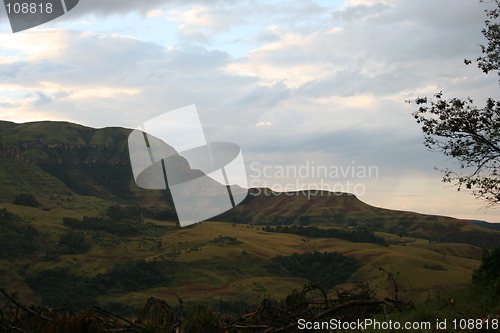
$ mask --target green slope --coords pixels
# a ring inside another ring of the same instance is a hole
[[[38,197],[58,195],[68,195],[73,192],[59,179],[45,171],[35,164],[31,163],[19,158],[11,157],[0,157],[0,202],[3,201],[11,202],[18,193],[31,193],[37,195]]]
[[[14,196],[21,191],[33,193],[43,196],[72,192],[78,194],[151,207],[161,210],[171,208],[172,204],[164,191],[146,191],[139,188],[134,184],[128,153],[127,141],[130,130],[116,127],[112,128],[95,129],[65,122],[36,122],[21,124],[0,121],[0,200],[11,201]]]
[[[46,121],[21,124],[0,121],[0,199],[8,201],[21,191],[32,192],[49,198],[55,194],[68,193],[68,189],[78,194],[131,204],[137,204],[157,210],[173,209],[173,204],[167,191],[154,191],[141,189],[134,184],[128,155],[127,138],[131,130],[120,128],[95,129],[71,123]],[[440,241],[468,243],[478,246],[491,247],[500,244],[500,233],[468,221],[439,216],[427,215],[378,208],[363,203],[354,196],[343,193],[315,192],[276,193],[255,188],[244,202],[234,209],[214,219],[225,221],[269,225],[301,225],[349,227],[353,225],[400,235],[408,235]],[[191,171],[183,159],[179,159],[179,170]]]
[[[302,277],[281,275],[276,271],[272,258],[279,255],[289,256],[293,253],[320,252],[339,253],[357,260],[360,265],[349,278],[336,288],[347,288],[361,282],[367,282],[382,295],[391,295],[391,285],[387,278],[378,268],[382,267],[397,274],[403,293],[414,293],[418,295],[464,284],[469,281],[473,270],[478,267],[481,250],[471,245],[446,243],[430,243],[425,240],[404,237],[402,244],[385,247],[364,243],[354,243],[337,239],[309,238],[287,234],[269,233],[256,226],[215,222],[204,222],[193,227],[171,230],[156,236],[141,235],[117,236],[107,232],[87,230],[80,231],[89,243],[91,248],[86,252],[75,255],[57,251],[59,238],[71,230],[62,221],[62,217],[67,216],[78,218],[91,212],[103,211],[106,207],[90,206],[91,202],[76,198],[79,209],[70,209],[59,206],[49,211],[9,204],[4,206],[24,219],[18,223],[27,223],[37,229],[40,235],[36,236],[37,251],[12,257],[0,259],[3,269],[0,280],[3,286],[11,290],[20,290],[19,294],[26,302],[41,301],[40,296],[54,295],[54,297],[78,297],[71,293],[76,290],[94,297],[91,287],[100,292],[95,300],[103,304],[118,303],[139,306],[150,296],[160,297],[174,304],[179,296],[186,302],[205,301],[215,303],[220,301],[256,303],[266,296],[278,298],[287,295],[291,289],[300,288],[309,281]],[[141,261],[148,263],[141,270],[151,270],[164,279],[149,279],[147,274],[133,278],[137,269],[135,265]],[[159,225],[174,226],[173,222],[151,221]],[[76,304],[82,304],[90,299],[82,298]],[[386,234],[379,234],[385,237],[400,237]],[[114,282],[106,284],[112,277]],[[127,276],[136,282],[131,283]]]
[[[368,205],[352,195],[344,193],[322,192],[301,192],[279,193],[273,192],[267,189],[252,189],[250,194],[240,206],[213,219],[238,223],[250,223],[260,225],[292,225],[315,226],[333,226],[342,227],[357,226],[398,235],[406,235],[438,241],[465,243],[489,248],[500,245],[500,232],[488,229],[470,221],[441,216],[420,214],[411,212],[389,210]]]

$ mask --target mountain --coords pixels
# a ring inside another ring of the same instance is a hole
[[[277,193],[264,189],[251,189],[250,194],[239,206],[209,221],[184,228],[178,228],[169,191],[139,189],[134,183],[127,150],[128,129],[118,128],[95,129],[65,122],[37,122],[21,124],[0,121],[0,268],[0,286],[16,292],[25,302],[78,306],[97,303],[122,312],[141,305],[151,295],[175,304],[180,298],[185,302],[207,302],[216,305],[221,311],[248,308],[265,297],[282,297],[307,283],[319,282],[328,290],[353,287],[366,282],[381,295],[391,295],[392,284],[380,267],[398,277],[401,293],[415,293],[417,297],[467,283],[480,262],[481,248],[500,245],[500,233],[469,221],[373,207],[346,193],[312,192]],[[36,208],[13,203],[20,193],[30,193],[40,203]],[[176,164],[181,172],[193,172],[180,156]]]
[[[492,223],[484,221],[478,220],[468,220],[479,225],[485,228],[489,228],[488,229],[500,231],[500,223]]]
[[[397,235],[421,238],[434,241],[460,243],[465,243],[487,248],[498,246],[500,242],[500,233],[485,228],[481,225],[470,221],[441,216],[421,214],[410,212],[385,209],[369,205],[361,201],[353,194],[311,191],[279,193],[266,189],[252,189],[246,200],[240,205],[234,209],[214,218],[214,220],[222,221],[250,223],[258,225],[295,225],[325,227],[361,227]]]
[[[96,129],[66,122],[55,122],[46,121],[20,124],[0,121],[0,200],[10,202],[20,192],[32,193],[46,200],[55,196],[67,196],[73,194],[95,197],[126,204],[139,205],[159,211],[174,211],[169,191],[144,190],[134,184],[128,153],[127,139],[131,130],[117,127]],[[266,189],[253,189],[245,201],[234,209],[217,217],[212,220],[263,225],[290,225],[342,227],[358,226],[377,231],[447,242],[460,242],[485,247],[491,247],[500,244],[500,235],[481,224],[447,217],[392,210],[374,207],[364,203],[350,193],[312,192],[277,193]],[[179,157],[177,163],[179,170],[190,170],[186,161]]]
[[[76,194],[131,204],[137,204],[158,209],[172,209],[172,204],[168,191],[148,191],[134,185],[128,152],[127,139],[131,130],[117,127],[111,128],[95,129],[71,123],[44,121],[20,124],[9,122],[0,122],[0,194],[0,200],[11,201],[19,192],[28,192],[45,199],[55,196],[65,196]],[[190,169],[184,159],[178,158],[179,169]]]

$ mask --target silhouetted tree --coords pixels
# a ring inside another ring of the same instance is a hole
[[[463,99],[458,98],[444,99],[441,91],[434,98],[420,97],[414,101],[420,108],[412,115],[422,127],[425,137],[424,145],[432,150],[439,151],[459,161],[459,166],[465,173],[444,169],[443,182],[454,183],[460,189],[464,187],[472,190],[473,195],[479,198],[485,199],[488,205],[495,206],[500,202],[500,102],[489,97],[484,108],[476,106],[471,98]],[[477,65],[485,74],[500,70],[500,24],[498,19],[500,14],[500,0],[495,0],[496,8],[491,10],[486,10],[487,16],[486,27],[481,31],[488,41],[487,46],[481,45],[482,55],[476,59]],[[466,59],[464,63],[469,64],[474,62]]]

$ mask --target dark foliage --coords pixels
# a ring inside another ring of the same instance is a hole
[[[96,298],[103,294],[111,292],[128,292],[169,285],[171,280],[161,275],[154,263],[143,261],[137,261],[115,267],[107,272],[92,278],[77,275],[65,269],[61,268],[46,270],[28,276],[26,281],[35,292],[42,297],[44,304],[55,306],[62,306],[67,305],[77,307],[89,306],[96,303]]]
[[[272,258],[275,265],[271,270],[278,274],[288,276],[299,277],[307,279],[312,283],[316,283],[326,289],[330,289],[335,286],[344,282],[359,268],[359,264],[354,258],[348,257],[338,253],[327,253],[314,252],[310,253],[300,254],[295,253],[290,256],[279,256]]]
[[[286,233],[299,235],[314,238],[337,238],[352,241],[350,242],[371,243],[383,245],[386,243],[384,238],[377,236],[371,231],[363,229],[355,228],[351,230],[331,229],[322,229],[315,227],[293,226],[278,226],[274,228],[267,226],[262,230],[269,232]]]
[[[39,234],[39,232],[31,225],[23,221],[16,215],[2,208],[0,211],[0,258],[16,257],[25,254],[34,253],[38,248],[38,244],[36,240]]]
[[[16,196],[14,200],[13,203],[14,204],[26,206],[33,207],[39,207],[39,203],[36,199],[36,198],[33,194],[25,193],[21,193],[17,195]]]
[[[244,243],[240,241],[236,238],[228,236],[220,236],[208,241],[207,244],[224,245],[240,245]]]
[[[59,244],[62,249],[60,252],[67,254],[79,254],[87,252],[90,248],[90,244],[87,241],[82,233],[78,232],[68,232],[60,236]]]
[[[95,303],[95,299],[98,295],[99,291],[92,283],[91,279],[85,278],[74,274],[63,268],[55,268],[57,269],[46,270],[27,277],[26,282],[36,293],[42,297],[44,304],[55,306],[62,306],[66,305],[76,307],[81,307],[90,306]]]
[[[4,208],[0,208],[0,220],[5,221],[11,221],[20,220],[20,217],[11,212]]]
[[[243,300],[233,301],[220,300],[215,303],[211,305],[216,312],[222,315],[229,316],[239,316],[243,315],[248,312],[249,309],[255,308],[255,304],[249,304]]]
[[[128,199],[130,191],[129,185],[132,178],[132,172],[129,164],[123,163],[113,163],[111,153],[107,151],[101,152],[87,148],[73,150],[56,152],[52,150],[48,151],[49,155],[56,156],[48,161],[58,161],[64,157],[65,161],[61,163],[40,163],[39,166],[48,173],[60,179],[72,190],[77,193],[82,195],[103,196],[112,197],[108,195],[111,194],[121,199]],[[120,161],[127,161],[127,155],[122,153],[116,159]],[[93,160],[93,163],[86,163],[85,160]],[[76,161],[74,163],[70,162],[72,160]]]
[[[142,220],[143,215],[143,211],[140,207],[132,206],[125,206],[125,207],[118,205],[110,205],[106,211],[106,217],[112,220],[116,221],[131,220],[129,219],[136,220]]]
[[[438,264],[425,264],[422,266],[426,269],[433,270],[443,271],[446,271],[447,269],[442,266]]]
[[[482,330],[477,326],[479,322],[475,319],[472,331],[497,332],[499,323],[497,316],[500,305],[500,300],[491,282],[499,278],[500,247],[493,251],[484,253],[481,267],[475,272],[472,285],[454,291],[446,290],[441,294],[418,303],[392,298],[378,299],[375,292],[366,284],[360,284],[352,290],[337,289],[330,294],[316,285],[305,286],[302,290],[294,290],[286,298],[278,300],[266,298],[250,313],[246,308],[242,315],[221,318],[219,313],[206,304],[192,304],[184,306],[180,299],[177,311],[163,300],[151,296],[138,316],[117,314],[110,308],[106,309],[95,305],[84,310],[72,309],[67,295],[63,300],[64,307],[26,306],[16,300],[15,296],[0,288],[0,296],[4,296],[0,312],[0,330],[18,332],[109,332],[113,331],[134,332],[175,332],[180,329],[184,332],[295,332],[299,331],[298,318],[302,318],[307,322],[328,322],[332,319],[349,322],[370,318],[382,322],[433,322],[437,319],[446,320],[450,323],[454,320],[473,318],[481,318]],[[97,292],[103,287],[91,279],[81,278],[62,269],[39,272],[38,281],[42,289],[51,286],[50,294],[60,303],[61,299],[55,288],[71,289],[66,293],[79,297],[81,304],[95,302],[93,291],[89,290],[89,285],[97,286]],[[119,272],[108,274],[126,273],[136,268],[148,270],[155,267],[154,262],[150,268],[139,262]],[[123,310],[123,306],[107,304],[114,308]],[[489,330],[484,327],[486,321],[490,324]],[[125,306],[127,312],[132,310]],[[398,282],[394,280],[396,288]]]
[[[457,160],[461,170],[471,170],[467,173],[459,173],[450,169],[443,170],[444,175],[443,182],[456,184],[459,190],[464,187],[472,190],[476,197],[485,199],[489,204],[494,205],[500,201],[500,181],[499,177],[500,145],[500,101],[488,99],[485,108],[479,108],[473,104],[472,99],[463,100],[456,98],[446,100],[442,98],[442,93],[437,93],[435,101],[424,98],[418,98],[414,101],[420,108],[413,114],[418,123],[422,125],[422,130],[425,135],[424,145],[432,150],[438,151]]]
[[[133,306],[129,304],[123,303],[114,302],[111,302],[104,304],[104,307],[109,310],[120,315],[127,316],[131,316],[135,315],[140,312],[140,307]]]
[[[499,248],[491,253],[485,253],[482,266],[476,271],[472,285],[460,290],[449,291],[420,303],[391,298],[377,299],[376,294],[367,284],[360,284],[352,290],[339,289],[329,294],[323,289],[315,285],[306,286],[301,290],[294,290],[285,298],[278,300],[266,298],[252,312],[244,311],[245,314],[223,318],[211,307],[205,304],[191,304],[184,307],[183,302],[179,300],[180,307],[176,310],[161,299],[150,297],[138,317],[124,316],[95,305],[85,310],[79,310],[69,307],[52,308],[45,306],[26,306],[17,301],[15,295],[10,295],[0,287],[0,293],[5,299],[4,305],[0,310],[0,324],[2,329],[6,330],[30,332],[108,332],[113,331],[136,332],[175,332],[179,329],[184,332],[295,332],[299,330],[298,319],[302,318],[306,322],[329,322],[332,318],[345,322],[353,322],[370,318],[378,321],[407,322],[433,322],[437,319],[450,321],[463,318],[486,318],[490,325],[490,329],[480,329],[481,332],[497,332],[499,321],[495,316],[500,308],[500,298],[485,284],[474,286],[491,278],[498,278],[498,258],[500,254]],[[76,289],[73,293],[86,292],[84,279],[75,277],[66,271],[60,270],[45,271],[45,279],[38,282],[53,285],[55,280],[60,279],[65,289],[72,282]],[[395,286],[399,283],[394,279]]]
[[[476,59],[477,65],[483,72],[487,74],[491,71],[497,71],[500,76],[500,63],[500,23],[498,19],[500,15],[500,0],[494,0],[498,8],[491,10],[486,10],[487,18],[485,22],[485,28],[481,31],[488,41],[488,45],[480,45],[481,49],[482,55]],[[472,60],[465,60],[465,64],[471,64]]]
[[[259,305],[256,310],[238,318],[226,320],[225,329],[229,332],[298,332],[298,318],[303,319],[308,322],[321,321],[328,321],[332,318],[355,321],[361,318],[371,318],[382,311],[382,304],[387,308],[391,306],[390,302],[375,299],[372,291],[356,288],[350,291],[345,291],[339,294],[334,298],[329,298],[326,291],[315,285],[309,285],[300,290],[293,290],[285,299],[277,300],[266,298]],[[327,330],[310,330],[317,332]]]
[[[159,286],[168,286],[171,282],[169,278],[163,276],[157,268],[155,263],[154,263],[141,260],[139,261],[123,264],[113,268],[104,274],[99,274],[92,280],[96,285],[100,287],[102,292],[124,292],[133,291],[151,288]]]
[[[128,236],[135,235],[139,234],[139,226],[135,223],[127,223],[125,222],[112,220],[108,218],[92,217],[84,216],[82,220],[74,218],[63,218],[63,224],[73,229],[90,230],[105,231],[115,235],[124,236]]]
[[[158,220],[165,221],[178,221],[178,217],[176,211],[172,209],[156,210],[154,210],[144,209],[144,215],[151,218]]]
[[[500,202],[500,101],[496,101],[492,98],[487,99],[485,107],[481,108],[476,106],[471,98],[464,99],[458,98],[442,99],[442,91],[435,95],[436,100],[431,100],[425,97],[419,97],[414,101],[420,108],[412,115],[422,127],[425,137],[424,143],[429,149],[441,152],[445,155],[456,159],[459,163],[460,172],[449,169],[441,170],[444,174],[443,182],[452,183],[457,186],[459,191],[462,188],[471,189],[474,196],[485,200],[488,205],[494,206]],[[500,70],[500,24],[499,20],[500,10],[500,0],[495,0],[496,8],[492,10],[486,10],[487,16],[486,27],[481,31],[488,41],[488,46],[481,45],[482,56],[476,58],[477,66],[485,73]],[[465,60],[465,64],[471,64],[472,60]]]
[[[124,207],[117,205],[113,205],[108,208],[104,217],[94,217],[84,216],[82,220],[67,217],[63,218],[63,224],[73,229],[103,231],[120,236],[146,235],[155,236],[160,236],[170,228],[150,223],[144,223],[143,218],[143,210],[139,207],[134,207],[128,206]]]
[[[217,315],[215,313],[212,308],[203,306],[204,305],[199,305],[190,310],[182,324],[181,328],[182,332],[191,333],[217,333],[222,332],[222,326]]]
[[[491,252],[487,250],[483,250],[483,254],[481,259],[482,263],[480,267],[474,272],[473,277],[473,284],[482,288],[489,288],[493,289],[496,293],[500,294],[500,246],[492,250]]]

